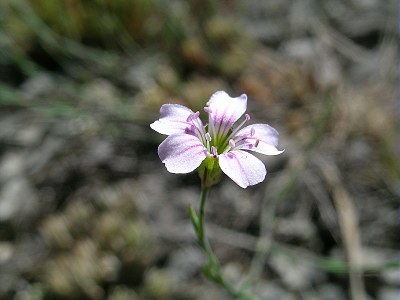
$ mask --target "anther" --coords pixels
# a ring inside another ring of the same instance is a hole
[[[186,121],[189,122],[190,122],[195,119],[199,117],[200,114],[198,110],[197,112],[193,113],[188,116]]]
[[[258,147],[260,140],[257,139],[254,145],[256,147]]]
[[[248,121],[251,119],[250,115],[249,114],[245,114],[245,120]]]
[[[235,148],[235,143],[233,139],[230,139],[229,141],[229,145],[231,148]]]
[[[218,153],[217,152],[217,148],[214,146],[212,146],[211,149],[211,151],[214,157],[216,157]]]
[[[212,138],[211,137],[209,133],[207,132],[205,135],[206,140],[209,142],[210,142]]]
[[[253,126],[250,131],[250,135],[253,136],[254,136],[255,132],[255,128]]]
[[[187,122],[191,122],[195,117],[194,118],[194,114],[190,114],[187,118],[186,120]]]
[[[209,107],[205,106],[207,107],[204,107],[204,111],[207,113],[211,114],[212,112],[212,111]]]

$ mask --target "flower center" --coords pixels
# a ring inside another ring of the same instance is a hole
[[[232,125],[225,124],[218,124],[218,130],[216,130],[216,125],[211,117],[212,111],[208,106],[203,109],[209,114],[209,121],[208,125],[204,126],[203,125],[199,118],[200,113],[198,111],[189,115],[186,121],[189,125],[188,129],[188,133],[192,134],[198,137],[199,139],[206,148],[209,154],[216,158],[220,154],[226,153],[235,149],[258,147],[259,140],[254,138],[255,132],[254,126],[248,134],[238,136],[236,135],[250,119],[250,115],[246,114],[244,119],[234,130]],[[249,142],[255,140],[255,143]]]
[[[224,123],[216,125],[215,120],[212,116],[213,111],[207,106],[204,109],[205,112],[209,114],[209,119],[207,136],[206,138],[207,142],[206,146],[209,152],[214,156],[231,151],[231,150],[236,148],[236,142],[234,139],[235,134],[250,120],[250,115],[246,114],[244,119],[237,127],[233,129],[231,124],[224,122],[220,121],[216,122],[217,123]],[[253,128],[250,135],[254,135],[254,130]]]

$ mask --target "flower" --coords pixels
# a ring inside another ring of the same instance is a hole
[[[278,131],[266,124],[254,124],[243,127],[251,118],[246,113],[244,119],[238,126],[234,127],[235,122],[239,120],[245,112],[247,107],[247,97],[244,93],[240,97],[233,98],[223,91],[218,91],[212,95],[204,110],[208,115],[208,125],[204,126],[199,117],[200,112],[194,112],[185,106],[177,104],[165,104],[161,106],[159,119],[150,125],[153,130],[169,136],[158,146],[158,155],[170,173],[189,173],[198,168],[200,172],[204,168],[208,170],[208,174],[213,174],[214,180],[218,177],[218,172],[222,171],[242,188],[262,182],[265,178],[267,172],[263,163],[253,155],[245,150],[256,152],[267,155],[276,155],[284,152],[277,149],[278,141]]]

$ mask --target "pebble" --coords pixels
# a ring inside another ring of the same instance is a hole
[[[399,300],[400,298],[400,288],[393,288],[383,287],[385,288],[381,288],[378,292],[377,300]]]
[[[28,100],[33,100],[42,96],[56,87],[56,82],[51,74],[45,73],[39,73],[32,76],[25,81],[20,87],[23,96]]]
[[[36,191],[25,178],[20,177],[6,183],[3,187],[0,193],[0,221],[5,222],[12,221],[27,222],[27,218],[32,217],[38,213],[39,205],[39,200]]]
[[[25,169],[25,154],[22,152],[6,152],[0,161],[0,182],[4,182],[9,180],[15,177],[21,176],[23,172]]]
[[[262,282],[255,286],[254,290],[255,292],[261,299],[266,300],[297,300],[297,298],[291,293],[276,283],[274,282]]]
[[[270,260],[269,263],[273,269],[277,272],[285,285],[289,288],[295,290],[302,290],[310,288],[314,284],[324,279],[323,273],[318,271],[313,265],[300,257],[290,257],[278,255],[273,255]]]

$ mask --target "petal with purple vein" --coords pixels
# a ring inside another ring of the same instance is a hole
[[[264,164],[257,158],[253,155],[244,151],[239,150],[236,150],[223,154],[219,156],[219,164],[222,171],[241,187],[244,188],[248,186],[254,185],[261,182],[265,179],[266,174],[266,170]]]
[[[243,115],[246,110],[247,106],[247,96],[244,94],[238,97],[234,98],[230,97],[226,92],[222,91],[218,91],[212,95],[208,103],[208,106],[211,112],[209,116],[209,122],[213,122],[213,126],[216,133],[222,134],[227,132],[236,121]]]
[[[186,121],[191,114],[195,114],[192,110],[182,105],[178,104],[165,104],[161,106],[160,113],[160,118],[149,126],[154,130],[162,134],[169,135],[179,133],[185,133],[185,129],[190,128],[190,123]]]
[[[260,153],[267,155],[277,155],[283,152],[275,147],[278,145],[279,133],[272,127],[266,124],[253,124],[246,127],[240,130],[235,134],[234,139],[237,149],[242,149],[254,151]]]
[[[158,149],[158,153],[161,160],[165,165],[168,171],[172,173],[187,173],[191,172],[200,166],[201,162],[206,158],[208,154],[207,150],[198,138],[192,135],[186,134],[173,134],[166,138],[160,145]]]

